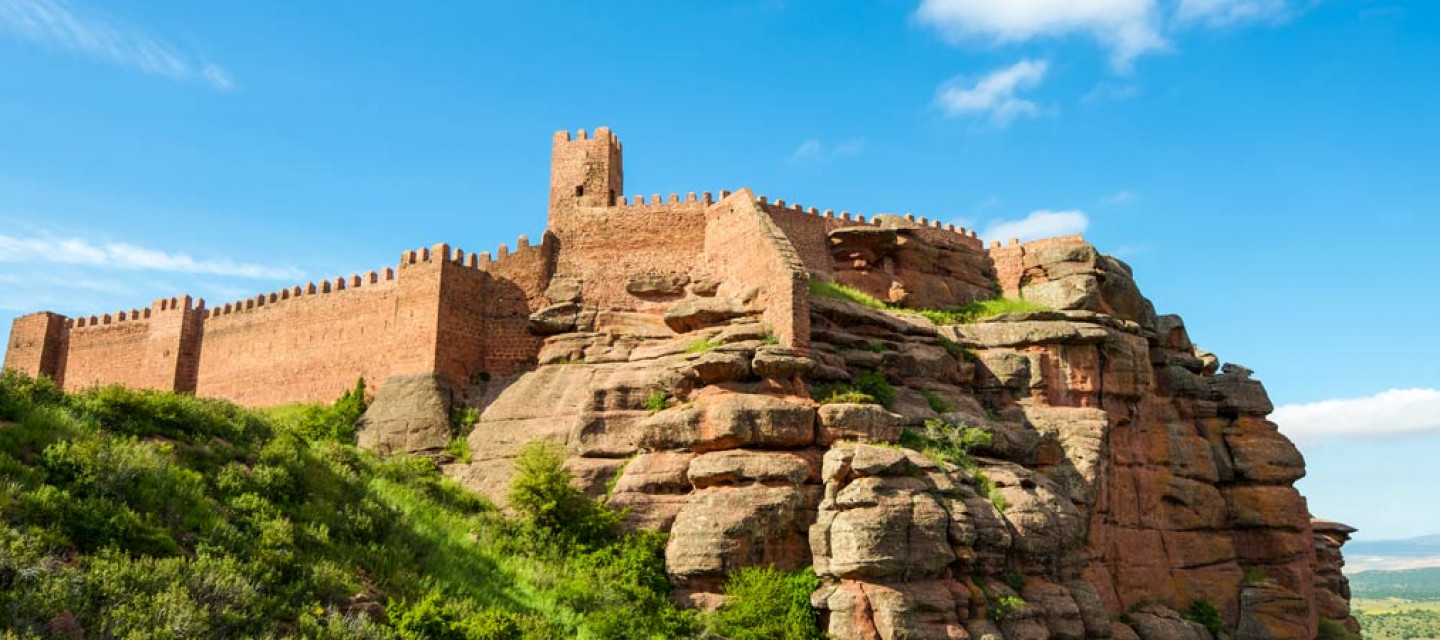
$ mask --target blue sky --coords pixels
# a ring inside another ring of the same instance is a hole
[[[296,283],[392,265],[403,250],[442,241],[484,251],[543,230],[551,132],[608,125],[624,140],[629,194],[751,188],[776,198],[855,213],[912,212],[1007,236],[1083,231],[1094,244],[1129,261],[1160,312],[1182,314],[1200,345],[1257,371],[1311,463],[1303,486],[1315,514],[1351,522],[1369,539],[1440,532],[1435,460],[1440,460],[1440,286],[1440,161],[1440,3],[1375,0],[939,0],[694,2],[352,3],[0,0],[0,323],[39,307],[76,315],[143,306],[154,298],[186,292],[220,302]]]

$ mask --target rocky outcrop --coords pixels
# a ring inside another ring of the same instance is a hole
[[[384,454],[400,453],[433,454],[445,449],[451,438],[450,422],[452,398],[452,386],[441,377],[432,375],[398,376],[387,379],[361,419],[357,431],[357,445],[361,448]]]
[[[949,261],[899,220],[830,232],[832,256],[846,264],[834,276],[901,304],[974,299],[987,284],[955,276],[995,273],[1006,292],[1043,302],[1054,310],[1010,314],[963,325],[937,326],[917,314],[872,309],[822,296],[808,300],[808,346],[778,346],[749,294],[723,281],[703,296],[676,276],[630,278],[631,293],[651,305],[638,312],[592,309],[566,297],[584,283],[555,283],[558,309],[544,314],[566,322],[577,305],[575,328],[547,337],[536,368],[494,395],[471,437],[472,464],[449,466],[448,472],[500,501],[510,472],[506,459],[531,439],[563,442],[579,481],[590,493],[626,510],[628,525],[670,531],[666,561],[678,598],[700,607],[717,606],[726,574],[744,566],[811,567],[822,583],[811,599],[835,639],[968,638],[995,640],[1208,640],[1207,620],[1230,639],[1312,639],[1323,620],[1353,629],[1339,551],[1352,529],[1314,520],[1293,484],[1305,474],[1303,457],[1266,417],[1273,405],[1253,373],[1196,347],[1178,316],[1158,316],[1135,286],[1129,267],[1072,238],[990,250],[994,271]],[[808,391],[879,380],[894,393],[871,389],[884,402],[818,404]],[[924,443],[962,429],[972,445],[967,455]],[[537,334],[556,327],[531,320]]]

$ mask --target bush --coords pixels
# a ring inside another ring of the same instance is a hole
[[[573,475],[563,466],[564,456],[557,445],[537,440],[523,447],[513,462],[516,474],[509,489],[508,503],[539,531],[560,541],[585,546],[602,544],[613,538],[620,521],[619,514],[591,500],[571,484]]]
[[[1218,636],[1223,625],[1223,621],[1219,612],[1214,605],[1207,600],[1195,600],[1188,609],[1181,614],[1183,618],[1200,624],[1206,627],[1213,636]]]
[[[849,301],[868,308],[919,315],[938,325],[971,323],[984,318],[1010,313],[1041,311],[1051,310],[1048,306],[1021,299],[1003,298],[996,291],[995,298],[973,302],[947,309],[910,309],[889,304],[851,287],[830,281],[811,280],[809,288],[812,295]]]
[[[953,406],[942,398],[936,393],[927,389],[920,389],[919,391],[926,401],[930,409],[935,412],[941,414],[949,413],[953,411]]]
[[[1001,595],[992,602],[989,611],[989,616],[993,621],[998,622],[1005,620],[1023,609],[1028,604],[1022,597],[1010,595]]]
[[[918,451],[940,464],[950,463],[964,469],[975,469],[976,465],[969,452],[976,447],[988,446],[992,443],[993,435],[987,431],[960,423],[950,423],[943,419],[926,420],[923,432],[917,433],[909,429],[902,431],[900,445]]]
[[[643,402],[644,408],[651,413],[657,413],[663,410],[667,407],[670,396],[670,394],[664,390],[659,389],[655,389],[648,392]]]
[[[810,596],[818,587],[818,579],[808,567],[792,572],[784,572],[771,567],[748,567],[731,573],[724,587],[726,603],[709,617],[707,625],[712,633],[734,640],[808,640],[821,638],[818,617],[810,603]]]
[[[869,371],[856,378],[854,384],[855,390],[871,397],[880,404],[888,408],[893,405],[896,395],[895,389],[888,381],[884,374],[879,371]]]

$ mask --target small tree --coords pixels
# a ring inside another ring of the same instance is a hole
[[[589,546],[606,542],[614,537],[620,522],[620,514],[590,499],[571,483],[573,476],[563,465],[564,457],[558,446],[550,442],[536,441],[524,446],[513,461],[516,472],[507,496],[511,506],[542,533],[555,536],[566,542]]]

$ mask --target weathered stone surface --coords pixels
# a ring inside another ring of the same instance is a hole
[[[1236,628],[1236,637],[1248,640],[1287,640],[1295,638],[1313,638],[1316,630],[1310,620],[1310,603],[1302,596],[1272,581],[1268,580],[1247,585],[1242,590],[1240,600],[1241,604],[1239,624]]]
[[[685,287],[691,280],[687,274],[665,273],[643,273],[641,274],[631,274],[626,281],[626,291],[633,295],[640,297],[655,297],[679,295],[684,293]]]
[[[756,484],[736,487],[711,487],[694,492],[674,520],[666,552],[666,569],[681,588],[716,591],[725,572],[739,567],[772,565],[785,570],[795,569],[811,562],[805,534],[815,515],[815,508],[820,496],[817,486],[770,486]]]
[[[531,333],[538,335],[549,335],[563,333],[575,330],[582,310],[579,304],[572,302],[564,302],[543,308],[530,315],[527,322],[527,327]]]
[[[640,441],[648,447],[710,451],[748,446],[769,447],[800,447],[814,442],[815,407],[793,399],[761,395],[722,393],[698,398],[693,405],[664,410],[647,418],[639,425]]]
[[[357,426],[357,446],[383,454],[400,453],[432,453],[445,449],[450,439],[451,387],[444,380],[432,375],[398,376],[387,379]]]
[[[821,444],[830,444],[843,440],[850,440],[870,442],[898,442],[904,422],[904,416],[893,413],[878,405],[838,403],[823,405],[818,410],[819,423],[818,440]]]
[[[776,452],[745,450],[727,450],[699,455],[689,466],[687,476],[696,489],[712,487],[755,483],[800,485],[808,481],[818,480],[820,470],[818,456],[792,452]]]
[[[710,297],[685,299],[672,305],[663,316],[665,324],[676,332],[684,333],[708,326],[716,325],[744,315],[744,308],[736,302],[724,297]]]
[[[1198,623],[1183,619],[1178,613],[1164,606],[1151,604],[1141,608],[1130,614],[1132,621],[1131,625],[1141,640],[1212,640],[1212,636],[1206,628]]]
[[[817,365],[816,361],[808,356],[805,351],[771,345],[758,348],[751,364],[755,375],[767,378],[784,380],[797,376],[802,376],[813,370]]]

